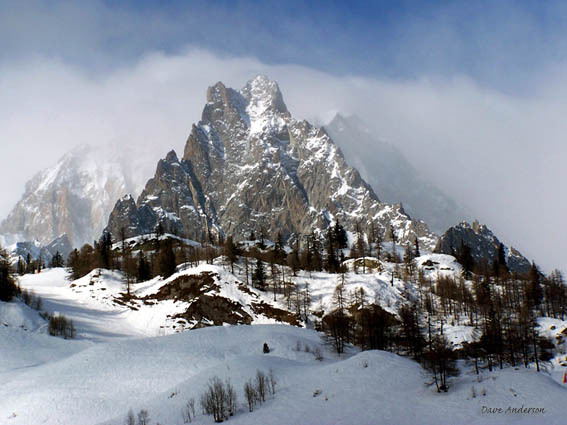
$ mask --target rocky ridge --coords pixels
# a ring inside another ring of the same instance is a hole
[[[325,228],[337,219],[353,232],[359,222],[364,229],[372,222],[387,236],[391,225],[399,242],[412,242],[417,236],[423,246],[433,248],[437,239],[424,222],[411,219],[400,205],[382,204],[372,189],[361,177],[357,170],[348,166],[341,152],[324,129],[316,127],[308,122],[294,119],[287,109],[278,85],[264,76],[259,76],[248,82],[240,92],[226,87],[220,82],[207,89],[207,100],[200,122],[192,127],[181,159],[172,151],[158,163],[155,174],[136,201],[130,195],[120,199],[111,214],[107,229],[116,238],[125,230],[127,237],[150,233],[160,224],[166,231],[199,241],[220,235],[232,235],[237,239],[244,239],[252,232],[264,232],[270,237],[280,232],[285,239]]]
[[[448,229],[440,238],[433,252],[454,255],[459,252],[461,246],[465,245],[470,248],[471,254],[475,264],[480,265],[484,264],[489,267],[498,259],[501,243],[498,239],[487,226],[476,221],[472,223],[463,222]],[[530,269],[531,263],[519,251],[512,247],[508,247],[502,244],[506,265],[509,271],[522,274],[526,274]]]
[[[84,145],[73,150],[62,157],[55,166],[41,171],[26,184],[25,193],[9,214],[7,218],[0,223],[0,235],[5,236],[1,239],[12,243],[38,240],[42,246],[46,246],[65,233],[72,247],[79,247],[100,237],[116,200],[128,193],[140,192],[141,187],[138,171],[146,168],[139,163],[139,157],[132,156],[130,151],[117,147],[110,150],[108,146],[95,147]]]
[[[354,116],[346,117],[340,114],[336,114],[329,124],[325,125],[325,129],[340,148],[351,165],[357,168],[363,177],[380,196],[382,201],[390,203],[403,203],[404,209],[410,216],[424,220],[433,231],[441,233],[451,226],[467,219],[470,215],[467,211],[420,174],[397,147],[376,137],[358,117]]]

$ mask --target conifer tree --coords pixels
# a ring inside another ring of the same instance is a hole
[[[17,273],[20,275],[24,275],[25,273],[25,266],[21,256],[18,257],[17,269]]]
[[[397,259],[396,247],[397,237],[395,233],[394,228],[392,225],[390,225],[389,230],[389,236],[390,240],[392,243],[392,250],[394,262],[395,262],[399,261]]]
[[[289,267],[290,267],[294,276],[297,276],[297,271],[300,269],[301,265],[300,259],[299,244],[299,240],[297,240],[293,247],[292,251],[288,256],[287,262]]]
[[[541,286],[541,274],[536,264],[532,261],[530,269],[528,273],[528,300],[532,309],[539,306],[542,300],[543,292]]]
[[[149,280],[151,277],[150,265],[147,260],[142,250],[141,249],[138,255],[137,270],[137,275],[136,277],[138,282],[143,282]]]
[[[59,268],[64,266],[64,263],[63,258],[59,251],[57,251],[55,255],[53,257],[50,264],[50,267],[55,268]]]
[[[238,246],[234,243],[232,235],[229,235],[226,240],[223,247],[224,255],[226,256],[231,267],[231,273],[235,274],[234,273],[234,265],[237,261],[239,252],[238,251]]]
[[[158,255],[158,264],[160,273],[163,278],[167,278],[174,274],[176,270],[176,263],[175,254],[173,248],[173,242],[168,238],[163,242],[162,247]]]
[[[312,231],[311,237],[312,259],[312,269],[315,271],[322,271],[323,265],[322,250],[321,243],[318,236]]]
[[[110,233],[105,231],[96,247],[97,252],[99,257],[99,266],[106,269],[111,269],[112,253],[112,242]]]
[[[12,297],[16,295],[18,290],[12,273],[10,257],[8,253],[4,249],[0,247],[0,301],[10,301]]]
[[[312,266],[313,261],[312,244],[310,238],[307,238],[306,245],[305,249],[302,251],[301,256],[301,268],[310,272],[313,270],[313,264]]]
[[[329,227],[327,234],[327,251],[326,268],[328,272],[335,273],[338,271],[339,265],[338,260],[336,254],[336,242],[335,238],[334,233]]]
[[[348,241],[347,234],[344,228],[337,219],[333,228],[332,235],[337,248],[339,250],[347,248],[348,244]]]
[[[263,263],[258,257],[257,262],[252,276],[252,280],[253,286],[263,291],[265,290],[266,277]]]

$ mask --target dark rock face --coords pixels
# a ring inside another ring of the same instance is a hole
[[[392,224],[400,242],[412,241],[419,236],[422,246],[433,248],[436,238],[423,222],[411,220],[399,205],[383,204],[355,170],[347,165],[341,153],[324,130],[303,121],[293,119],[286,107],[277,83],[259,75],[238,92],[219,83],[208,89],[206,105],[200,122],[192,127],[181,161],[173,151],[159,161],[154,178],[150,179],[136,203],[130,198],[119,201],[111,215],[107,229],[116,238],[123,227],[129,237],[152,232],[160,222],[165,231],[199,241],[217,235],[233,235],[236,240],[246,238],[252,231],[259,233],[263,228],[269,238],[280,231],[284,239],[325,227],[338,218],[349,231],[354,229],[358,221],[364,227],[372,221],[385,231]]]
[[[66,234],[63,234],[44,247],[45,251],[50,253],[51,257],[55,256],[58,251],[65,261],[73,249],[69,239]]]
[[[20,258],[25,261],[28,256],[33,260],[37,260],[41,259],[47,266],[58,251],[65,261],[72,250],[72,247],[66,234],[63,234],[46,245],[42,246],[39,241],[27,241],[17,242],[11,254],[14,259]]]
[[[461,249],[462,243],[470,248],[472,256],[476,264],[485,264],[489,266],[498,260],[498,253],[501,242],[497,238],[485,225],[481,225],[476,221],[471,224],[467,222],[463,222],[456,226],[449,228],[440,238],[433,252],[445,254],[454,255]],[[528,272],[530,268],[530,262],[524,257],[516,249],[503,246],[505,254],[506,265],[511,272],[523,274]]]
[[[176,316],[177,319],[183,319],[194,328],[212,325],[219,326],[226,324],[251,324],[254,319],[250,313],[245,310],[246,306],[220,295],[222,283],[216,273],[204,272],[197,275],[183,275],[161,287],[157,293],[146,297],[145,302],[169,300],[189,302],[189,306],[184,312]],[[237,290],[249,295],[254,300],[249,306],[251,311],[257,316],[261,315],[267,318],[297,326],[302,326],[296,315],[261,301],[256,294],[243,284],[238,284]]]

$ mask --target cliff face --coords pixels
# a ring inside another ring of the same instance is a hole
[[[449,228],[440,238],[435,248],[435,252],[444,254],[455,255],[461,248],[465,244],[470,250],[472,257],[476,264],[484,264],[491,266],[498,258],[501,243],[488,227],[481,225],[476,221],[471,224],[467,222],[463,222],[456,226]],[[531,264],[519,251],[512,247],[509,248],[502,244],[506,265],[511,272],[524,274],[529,272]]]
[[[252,230],[258,233],[263,229],[269,237],[280,232],[284,238],[326,228],[334,220],[339,219],[348,230],[354,230],[357,222],[364,227],[373,222],[384,231],[391,225],[400,241],[412,241],[417,235],[424,246],[433,247],[437,239],[423,222],[411,220],[400,206],[382,203],[356,170],[348,166],[341,152],[324,130],[304,121],[295,120],[287,109],[277,83],[259,75],[238,92],[219,83],[207,89],[207,100],[200,122],[192,127],[181,160],[173,151],[158,163],[155,176],[148,181],[136,203],[131,197],[122,198],[116,205],[110,217],[107,229],[116,239],[124,228],[128,237],[152,232],[160,222],[165,230],[199,241],[216,234],[232,235],[237,239],[246,238]]]
[[[63,156],[55,166],[40,172],[27,183],[24,195],[0,226],[0,234],[5,235],[6,239],[19,242],[36,240],[46,246],[65,233],[70,244],[76,247],[99,238],[108,220],[109,215],[118,199],[128,193],[140,190],[133,164],[137,163],[136,158],[128,158],[127,151],[114,151],[105,146],[98,147],[82,146]]]

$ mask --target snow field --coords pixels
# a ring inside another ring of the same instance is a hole
[[[548,372],[540,373],[521,367],[474,374],[472,366],[461,361],[461,376],[452,379],[449,392],[437,394],[428,374],[414,361],[391,353],[376,351],[359,352],[352,347],[339,359],[316,331],[283,325],[222,326],[160,336],[176,330],[163,326],[172,310],[186,308],[186,303],[165,301],[152,306],[137,302],[137,311],[114,303],[113,298],[126,290],[120,273],[97,270],[74,282],[67,281],[65,270],[55,269],[22,277],[20,284],[43,298],[44,309],[51,313],[60,312],[74,321],[78,335],[77,341],[47,336],[45,322],[37,312],[19,302],[0,304],[0,424],[97,424],[122,425],[128,410],[148,409],[153,424],[182,424],[182,408],[189,398],[195,398],[197,414],[193,424],[212,424],[213,419],[200,413],[199,398],[212,376],[231,380],[239,398],[239,411],[227,422],[235,424],[397,424],[562,424],[567,413],[565,386],[561,382],[563,369],[558,358],[554,359]],[[370,300],[375,297],[393,308],[407,296],[408,288],[399,279],[390,284],[390,269],[381,273],[363,274],[347,273],[345,286],[348,292],[363,286]],[[182,270],[167,280],[156,279],[132,286],[138,296],[152,295],[164,284],[182,274],[208,271],[218,273],[221,283],[221,295],[245,304],[251,295],[234,290],[241,275],[234,276],[221,266],[204,264],[194,269]],[[260,370],[267,372],[274,369],[278,382],[275,395],[249,414],[242,386]],[[319,305],[328,310],[339,276],[302,272],[294,280],[301,285],[309,282],[314,310]],[[420,264],[430,259],[436,263],[425,273],[460,273],[452,264],[453,257],[427,255],[419,258]],[[483,409],[518,408],[522,407],[546,409],[541,414],[483,413]],[[470,339],[471,327],[446,325],[448,338]],[[567,327],[567,322],[545,319],[539,323],[544,331],[554,335]],[[324,361],[317,361],[313,352],[318,346],[323,352]],[[272,348],[268,355],[261,352],[264,341]],[[259,294],[267,301],[272,294]]]

